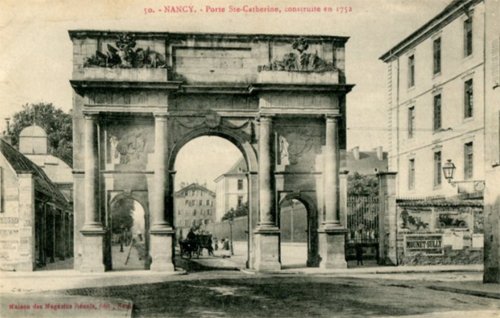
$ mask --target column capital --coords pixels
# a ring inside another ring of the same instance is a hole
[[[272,121],[275,116],[271,114],[260,114],[256,119],[260,122],[265,121],[269,122]]]
[[[327,121],[329,121],[333,122],[334,120],[336,121],[341,118],[341,114],[325,114],[324,117]]]
[[[90,120],[94,120],[98,117],[99,113],[98,111],[90,110],[85,110],[84,112],[83,110],[84,119]]]
[[[167,112],[153,112],[153,116],[155,117],[155,120],[167,119],[169,117],[169,113]]]

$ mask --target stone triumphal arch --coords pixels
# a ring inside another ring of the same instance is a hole
[[[280,231],[277,216],[280,202],[285,198],[295,198],[305,203],[314,232],[310,237],[308,265],[329,268],[346,266],[344,251],[345,223],[340,219],[339,188],[339,149],[345,148],[345,99],[352,86],[345,82],[344,50],[347,37],[244,34],[224,34],[141,32],[124,33],[107,31],[74,30],[69,32],[73,45],[73,76],[71,83],[74,90],[74,150],[75,268],[84,271],[102,271],[111,269],[110,254],[110,203],[118,197],[131,197],[144,207],[147,220],[147,236],[150,270],[175,271],[173,256],[175,237],[173,205],[174,163],[177,154],[184,144],[197,137],[211,135],[223,137],[237,146],[243,154],[248,168],[247,178],[249,193],[249,246],[248,267],[262,271],[280,269]]]

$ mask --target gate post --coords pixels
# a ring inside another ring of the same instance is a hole
[[[383,265],[398,265],[397,254],[397,216],[396,193],[396,172],[383,172],[378,173],[379,183],[379,262]]]
[[[271,151],[272,137],[272,117],[260,117],[259,156],[259,214],[260,218],[258,227],[255,231],[254,244],[254,250],[255,256],[254,265],[256,270],[261,271],[281,270],[280,255],[280,233],[276,223],[275,183],[272,171],[272,156]]]

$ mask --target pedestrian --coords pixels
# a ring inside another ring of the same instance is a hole
[[[218,241],[217,237],[214,237],[213,242],[214,240],[214,250],[217,251],[218,249]]]
[[[356,243],[355,246],[356,258],[358,267],[360,265],[363,265],[363,247],[361,243]]]

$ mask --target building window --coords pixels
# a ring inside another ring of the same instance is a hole
[[[434,103],[433,108],[434,112],[433,117],[433,128],[435,131],[440,129],[442,125],[442,120],[441,107],[442,101],[441,94],[437,94],[439,95],[434,95]]]
[[[194,208],[193,215],[194,216],[196,216],[197,212],[196,208],[195,210]]]
[[[415,57],[416,56],[412,55],[408,57],[408,87],[413,87],[415,84]]]
[[[433,45],[433,74],[437,74],[441,72],[441,38],[438,38],[434,40]]]
[[[442,181],[442,160],[441,151],[439,151],[434,153],[434,186],[437,186],[441,185]]]
[[[409,160],[408,173],[408,189],[411,190],[415,189],[415,159],[411,159]]]
[[[210,200],[206,200],[206,205],[209,206],[210,204]]]
[[[189,200],[185,200],[185,204],[186,206],[189,205]]]
[[[408,108],[408,138],[412,138],[414,136],[415,116],[415,107],[413,106]]]
[[[464,179],[472,179],[473,177],[473,144],[474,143],[470,142],[464,145]]]
[[[237,182],[237,189],[239,190],[243,190],[243,181],[242,179],[238,179]]]
[[[238,196],[237,201],[237,207],[238,207],[242,206],[243,202],[243,196]]]
[[[202,206],[203,204],[203,200],[199,200],[199,206]]]
[[[474,80],[470,79],[464,83],[464,118],[469,118],[473,116],[473,81]]]
[[[473,51],[473,32],[472,17],[469,17],[468,19],[464,21],[464,56],[466,57],[471,55]]]

